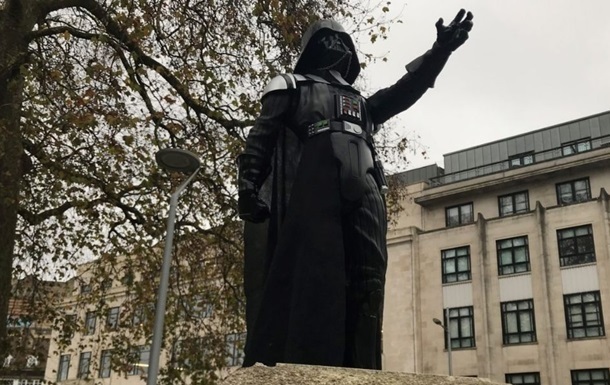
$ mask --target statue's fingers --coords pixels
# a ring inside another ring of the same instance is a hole
[[[460,9],[455,17],[451,23],[452,24],[457,24],[461,22],[466,12],[465,9]]]
[[[463,29],[467,31],[469,31],[471,30],[473,26],[473,22],[470,20],[464,20],[460,25],[461,29]]]
[[[440,31],[443,26],[443,18],[439,18],[439,20],[437,21],[435,25],[437,30]]]
[[[465,21],[471,21],[473,18],[473,13],[469,11],[468,11],[466,16]]]

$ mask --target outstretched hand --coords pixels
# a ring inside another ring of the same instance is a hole
[[[451,23],[447,26],[443,26],[443,18],[440,18],[435,25],[437,30],[437,42],[440,48],[450,51],[454,51],[464,43],[468,38],[468,34],[473,26],[473,15],[471,12],[467,12],[462,8],[457,14]]]

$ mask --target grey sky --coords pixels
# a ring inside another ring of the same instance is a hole
[[[446,24],[452,20],[460,7],[474,12],[474,28],[468,41],[454,53],[432,89],[413,107],[395,119],[393,124],[404,132],[419,135],[423,144],[428,147],[428,160],[417,154],[411,157],[410,168],[436,163],[442,166],[443,154],[605,111],[610,110],[610,1],[606,0],[461,0],[408,0],[402,14],[403,23],[391,26],[388,40],[372,47],[377,54],[387,52],[388,61],[378,63],[363,72],[373,91],[391,84],[404,74],[404,65],[427,50],[435,39],[435,22],[442,16]],[[395,12],[403,5],[393,0],[392,5]]]

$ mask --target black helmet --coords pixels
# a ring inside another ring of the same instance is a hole
[[[338,34],[351,52],[351,58],[348,72],[344,77],[347,82],[352,84],[358,76],[360,71],[360,65],[354,44],[350,36],[339,23],[333,20],[323,19],[312,23],[302,37],[301,48],[301,53],[296,63],[294,73],[306,74],[308,70],[311,70],[311,63],[313,63],[316,55],[316,48],[313,42],[315,41],[314,36],[327,32],[334,32]]]

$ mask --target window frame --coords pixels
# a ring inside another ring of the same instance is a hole
[[[476,346],[476,340],[474,318],[474,310],[473,306],[466,306],[462,307],[449,308],[448,311],[443,311],[444,317],[444,325],[449,328],[451,336],[451,350],[475,348]],[[465,320],[469,320],[470,336],[462,335]],[[445,337],[445,350],[448,346],[448,339],[447,333],[444,333]],[[463,310],[468,312],[468,314],[461,314]]]
[[[57,373],[57,382],[64,381],[68,379],[70,366],[71,356],[70,354],[63,354],[61,355],[60,355]]]
[[[529,198],[529,193],[528,189],[523,191],[520,191],[504,195],[498,196],[498,212],[500,217],[504,217],[508,216],[522,213],[526,213],[530,211]],[[525,194],[525,209],[518,210],[516,209],[517,205],[516,197],[521,194]],[[507,207],[501,203],[503,198],[511,198],[511,206],[512,208],[510,212],[503,212],[503,207]]]
[[[96,331],[97,315],[95,311],[87,311],[85,314],[85,335],[94,335]]]
[[[99,373],[98,378],[108,378],[111,376],[112,368],[112,350],[107,349],[101,351],[100,358]]]
[[[146,375],[148,365],[150,361],[150,345],[139,345],[133,349],[131,353],[133,356],[133,362],[129,371],[127,375]]]
[[[500,276],[524,273],[531,271],[531,266],[529,252],[529,240],[527,235],[521,236],[496,240],[496,248],[498,271],[498,275]],[[522,262],[516,262],[515,252],[522,248],[524,249],[526,261]],[[509,251],[511,256],[511,264],[503,264],[503,252],[506,252]],[[522,239],[523,241],[523,245],[514,245],[515,241]],[[510,241],[512,245],[509,247],[503,247],[502,244]],[[525,266],[525,270],[516,271],[518,270],[517,266]],[[508,268],[512,268],[512,272],[507,272]]]
[[[65,339],[72,339],[74,336],[77,322],[77,318],[76,314],[66,314],[60,332],[60,338]]]
[[[522,300],[501,302],[501,314],[502,326],[503,344],[506,346],[537,342],[535,315],[533,299],[526,299]],[[517,332],[509,332],[509,317],[514,317],[514,324],[517,328]],[[526,315],[529,319],[529,326],[530,330],[522,330],[524,318]],[[517,341],[511,341],[512,337],[517,337]],[[516,307],[516,309],[508,309],[511,305]],[[524,303],[526,307],[520,308]]]
[[[86,379],[90,377],[90,373],[91,357],[92,353],[93,352],[90,351],[86,352],[81,352],[79,356],[79,361],[77,374],[77,378],[80,379]]]
[[[509,168],[514,168],[526,166],[535,163],[535,155],[534,151],[528,151],[530,152],[526,152],[513,155],[508,158],[508,162]],[[518,164],[514,164],[514,160],[518,160]],[[532,160],[528,162],[526,162],[526,161],[528,158]]]
[[[228,367],[239,366],[243,365],[244,353],[244,349],[246,338],[246,333],[230,333],[225,335],[226,362]]]
[[[508,385],[513,383],[510,381],[514,381],[520,377],[519,382],[514,385],[541,385],[540,372],[525,372],[523,373],[505,373],[505,381]],[[527,380],[526,376],[529,377],[533,377],[533,381],[525,382]]]
[[[105,327],[110,330],[114,330],[118,329],[119,323],[120,312],[120,308],[119,306],[115,306],[115,307],[108,308],[106,314]]]
[[[473,223],[474,221],[474,207],[473,202],[465,203],[448,207],[445,208],[446,227],[453,227]],[[457,209],[458,211],[457,219],[457,223],[450,223],[449,211],[453,209]],[[464,215],[461,210],[465,207],[470,207],[470,219],[464,220],[462,219]]]
[[[556,196],[558,205],[567,205],[590,201],[592,200],[592,195],[591,190],[590,181],[589,177],[582,178],[556,183]],[[586,193],[586,197],[583,199],[578,197],[578,195],[575,184],[580,182],[585,182],[586,186],[584,190]],[[563,201],[563,194],[560,190],[561,186],[570,186],[570,201]]]
[[[445,284],[472,281],[472,270],[470,254],[470,246],[468,245],[449,249],[441,250],[441,262],[442,266],[441,270],[442,276],[442,283]],[[467,270],[459,270],[460,266],[460,260],[466,259]],[[447,262],[453,262],[454,266],[453,272],[447,272]],[[466,254],[458,254],[461,250],[466,250]],[[450,252],[454,252],[454,255],[449,257],[446,255]],[[449,277],[455,277],[455,280],[450,280]],[[459,278],[465,274],[466,278]]]
[[[138,326],[144,323],[149,321],[154,318],[155,310],[155,303],[148,303],[146,304],[140,304],[134,307],[131,316],[131,326]]]
[[[610,385],[610,368],[595,368],[593,369],[589,369],[571,370],[571,385]],[[581,379],[575,378],[580,374],[584,374],[587,373],[589,378],[587,379]],[[593,378],[592,374],[596,372],[601,373],[602,378]],[[599,381],[605,381],[603,383]]]
[[[572,266],[577,265],[592,263],[596,262],[595,244],[593,231],[591,223],[586,225],[583,225],[560,229],[556,230],[558,253],[560,263],[560,267]],[[579,251],[580,247],[590,245],[590,249],[583,252]],[[587,229],[587,234],[582,235],[577,235],[577,231],[582,230]],[[573,232],[574,235],[570,236],[563,235],[568,232]],[[571,249],[575,251],[571,254],[566,253]],[[572,241],[573,245],[568,244],[568,241]],[[585,244],[585,239],[591,239]]]
[[[573,141],[567,142],[561,144],[561,148],[562,156],[567,156],[581,153],[591,151],[592,147],[591,138],[587,137]],[[580,145],[587,143],[587,148],[581,149]],[[565,151],[569,149],[570,152]]]
[[[565,294],[563,297],[567,337],[568,340],[576,340],[580,339],[605,337],[605,329],[600,290],[579,293]],[[569,303],[569,299],[573,299],[579,295],[581,301],[577,302]],[[585,302],[585,296],[593,294],[593,300]],[[575,331],[583,330],[584,335],[575,336]],[[596,315],[595,320],[590,320],[588,316],[592,314]],[[591,312],[589,308],[592,304],[596,311]],[[597,330],[597,334],[589,334],[593,330]],[[570,313],[574,309],[579,309],[578,312]],[[581,325],[583,326],[574,326],[574,324]],[[576,317],[576,321],[572,320]]]

